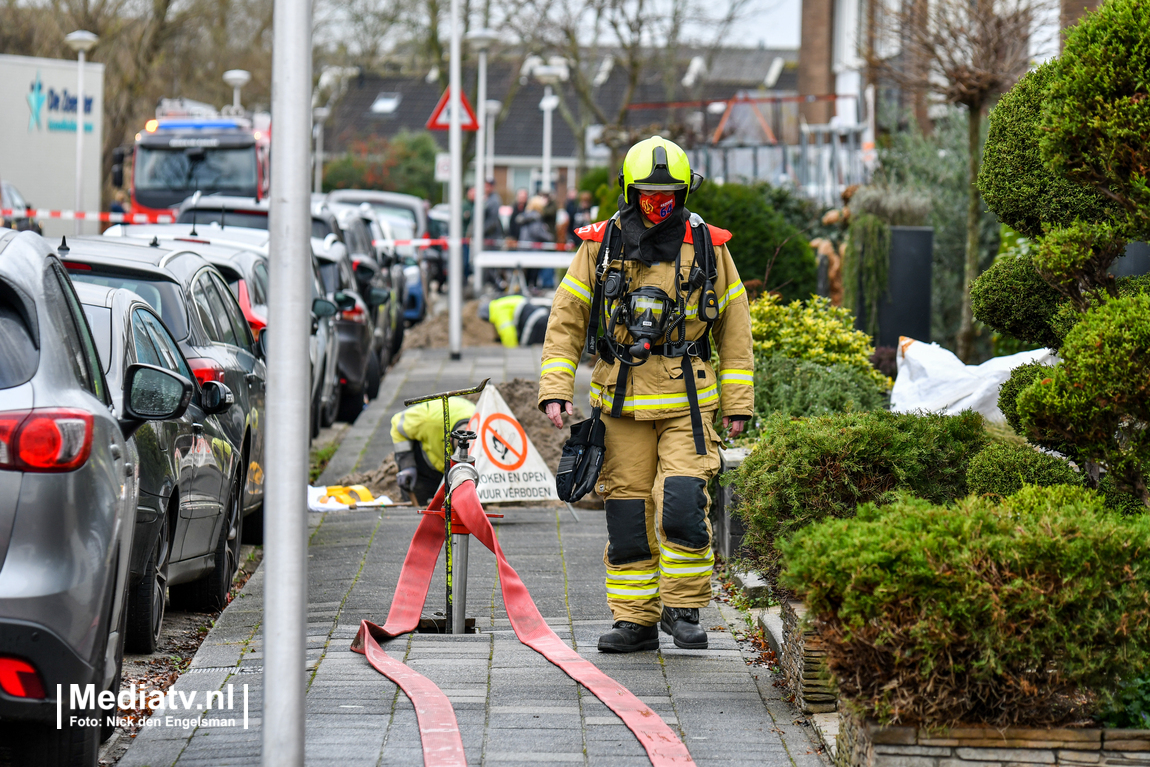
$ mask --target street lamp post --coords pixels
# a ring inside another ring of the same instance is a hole
[[[460,360],[462,345],[462,297],[464,281],[462,253],[462,168],[461,103],[461,44],[459,0],[451,0],[449,80],[449,148],[450,160],[449,207],[450,215],[448,239],[449,252],[449,347],[451,360]]]
[[[313,114],[315,145],[314,176],[313,191],[317,194],[322,194],[324,139],[324,123],[330,115],[330,109],[326,107],[314,107]]]
[[[566,79],[567,73],[567,67],[560,65],[551,64],[535,67],[533,73],[537,81],[544,85],[544,96],[539,105],[544,114],[543,129],[543,154],[542,161],[543,191],[551,193],[551,156],[552,134],[552,113],[559,103],[559,97],[553,94],[552,85]]]
[[[487,49],[497,38],[496,32],[489,29],[479,29],[468,32],[467,39],[478,53],[478,83],[477,104],[481,106],[476,115],[477,123],[475,171],[475,197],[473,209],[473,227],[472,258],[473,264],[482,252],[484,245],[487,171],[484,154],[486,122],[485,108],[487,85]],[[482,273],[477,266],[475,272],[476,279],[475,290],[477,295],[482,292],[483,286],[480,281]]]
[[[75,209],[77,213],[83,211],[83,191],[82,187],[83,165],[84,111],[85,102],[84,67],[87,52],[98,43],[98,36],[82,29],[68,34],[64,39],[66,44],[78,54],[77,116],[76,121],[77,138],[76,145],[75,198]],[[82,229],[82,219],[76,218],[74,222],[74,234],[80,234]]]
[[[241,100],[241,90],[251,79],[251,75],[249,71],[238,69],[233,70],[228,70],[223,73],[223,79],[226,84],[233,88],[233,103],[231,109],[235,115],[242,115],[243,111]]]
[[[485,110],[489,127],[486,131],[486,167],[494,174],[495,142],[494,138],[495,128],[495,121],[502,107],[500,100],[486,100]]]

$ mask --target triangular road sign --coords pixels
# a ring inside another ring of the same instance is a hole
[[[450,109],[448,105],[450,97],[450,86],[442,96],[426,124],[426,128],[432,130],[450,130]],[[474,112],[467,98],[465,93],[460,93],[460,100],[463,110],[461,117],[461,129],[465,131],[478,131],[478,123]]]
[[[558,500],[554,476],[527,435],[524,429],[494,385],[484,388],[468,428],[479,436],[472,454],[476,457],[475,467],[479,474],[477,486],[478,497],[483,504],[517,501]]]

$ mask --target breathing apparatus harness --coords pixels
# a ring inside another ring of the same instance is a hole
[[[690,224],[693,230],[694,258],[687,280],[681,280],[681,249],[675,256],[676,297],[672,299],[661,289],[649,286],[630,291],[628,281],[620,266],[628,257],[620,244],[618,256],[612,254],[618,216],[617,212],[608,223],[600,249],[585,347],[587,354],[599,353],[607,363],[620,362],[620,371],[616,382],[611,417],[622,417],[630,369],[643,364],[653,355],[682,359],[682,370],[690,410],[693,436],[697,454],[706,455],[707,449],[691,357],[709,361],[711,356],[710,331],[719,314],[715,283],[717,279],[717,265],[709,230],[698,215],[691,213]],[[700,293],[698,316],[707,326],[699,339],[686,339],[686,301],[697,289]],[[618,327],[625,327],[633,339],[627,345],[617,340],[615,333]]]

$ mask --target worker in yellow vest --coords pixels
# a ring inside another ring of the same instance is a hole
[[[491,300],[485,305],[480,305],[479,316],[495,325],[502,344],[509,348],[543,343],[548,319],[550,312],[548,307],[531,303],[524,295],[512,294]]]
[[[444,470],[444,424],[442,400],[437,399],[416,404],[394,415],[391,422],[391,436],[394,446],[394,458],[398,467],[397,484],[403,493],[414,494],[419,504],[426,505],[435,494],[443,478]],[[466,427],[476,410],[476,406],[464,398],[452,397],[448,399],[448,419],[452,431]]]

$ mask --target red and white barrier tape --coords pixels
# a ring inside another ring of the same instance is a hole
[[[26,208],[28,209],[0,209],[0,216],[7,218],[40,218],[44,219],[96,221],[107,223],[132,223],[136,224],[159,223],[176,223],[175,211],[166,213],[130,213],[92,212],[65,210],[49,210]]]
[[[575,248],[564,243],[546,242],[534,242],[518,240],[489,239],[484,241],[484,246],[502,247],[506,245],[508,250],[526,249],[535,250],[554,250],[561,251],[574,250]],[[449,243],[449,238],[420,238],[416,239],[375,239],[372,244],[378,247],[393,246],[411,246],[420,248],[437,247],[447,247]],[[462,243],[472,243],[471,238],[463,238]]]
[[[618,715],[640,742],[654,767],[695,765],[687,749],[671,728],[651,708],[563,642],[543,620],[525,585],[507,561],[478,497],[473,482],[465,479],[452,493],[452,510],[472,536],[496,555],[504,606],[517,637],[586,688]],[[406,556],[385,627],[363,620],[350,649],[365,655],[374,668],[398,684],[414,703],[423,746],[425,767],[455,767],[466,764],[457,722],[449,700],[435,684],[386,654],[378,644],[417,628],[435,565],[446,534],[443,519],[429,514],[422,519]],[[441,509],[445,492],[442,485],[429,509]]]

